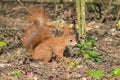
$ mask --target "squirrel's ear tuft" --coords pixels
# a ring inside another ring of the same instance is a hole
[[[70,34],[71,30],[69,27],[65,27],[64,30],[64,34]]]

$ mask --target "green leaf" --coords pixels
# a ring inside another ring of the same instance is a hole
[[[99,69],[95,71],[94,70],[90,70],[86,73],[90,75],[91,75],[95,78],[99,78],[103,77],[103,70],[101,69]]]
[[[87,54],[84,54],[84,58],[86,59],[90,58],[89,54],[85,53]]]
[[[81,44],[79,43],[76,45],[79,47],[81,47]]]
[[[85,47],[87,47],[91,45],[93,43],[89,41],[86,42],[85,41],[82,45]]]
[[[97,47],[94,43],[93,45],[92,43],[91,48],[96,49],[97,49]]]
[[[104,70],[100,69],[96,71],[95,72],[93,75],[94,78],[99,78],[103,77],[103,71]]]
[[[115,68],[117,69],[114,69],[112,73],[117,76],[120,76],[120,68]]]
[[[98,57],[94,58],[96,62],[100,62],[101,64],[102,60],[102,59]]]
[[[85,50],[83,49],[80,50],[81,53],[85,53]]]
[[[0,46],[7,46],[7,43],[3,41],[0,41]]]
[[[94,70],[89,70],[87,73],[87,74],[92,75],[94,74]]]
[[[75,63],[72,61],[68,63],[68,67],[70,68],[74,68],[72,67],[75,66]]]
[[[14,75],[18,77],[21,75],[22,71],[23,70],[15,70],[11,73]]]
[[[98,55],[99,54],[95,51],[91,51],[90,50],[89,55],[93,57],[97,57]]]
[[[119,19],[118,23],[119,29],[120,27],[120,21]]]

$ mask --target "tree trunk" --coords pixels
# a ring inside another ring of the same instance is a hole
[[[77,14],[77,18],[78,22],[77,20],[78,24],[78,28],[79,26],[78,33],[78,40],[80,40],[82,44],[83,42],[84,44],[85,38],[85,29],[86,25],[85,16],[85,1],[83,0],[76,0],[76,8]]]

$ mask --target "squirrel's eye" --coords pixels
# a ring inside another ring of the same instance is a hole
[[[69,41],[72,42],[72,40]]]

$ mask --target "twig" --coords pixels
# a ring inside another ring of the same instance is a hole
[[[119,19],[120,15],[120,11],[118,11],[118,14],[116,19],[113,25],[114,28],[115,26],[115,25]]]
[[[102,17],[99,23],[102,23],[106,16],[107,16],[108,12],[110,9],[112,2],[112,0],[110,0],[108,7],[103,17],[103,19]]]
[[[26,7],[25,8],[24,4],[19,0],[16,1],[20,4],[20,6],[24,8],[30,13],[32,12]]]
[[[22,7],[26,8],[20,0],[17,0],[17,1]]]

